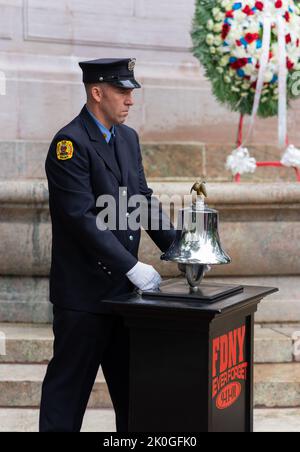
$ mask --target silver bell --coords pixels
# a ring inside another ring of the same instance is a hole
[[[161,260],[177,262],[179,264],[185,264],[186,268],[186,276],[191,288],[196,288],[202,279],[205,273],[206,266],[213,265],[227,264],[231,262],[230,258],[222,248],[218,231],[219,215],[217,210],[211,209],[205,205],[203,195],[207,196],[205,185],[197,183],[192,188],[191,193],[194,189],[197,193],[197,200],[188,208],[179,210],[178,215],[178,222],[176,238],[171,246],[166,253],[161,256]]]

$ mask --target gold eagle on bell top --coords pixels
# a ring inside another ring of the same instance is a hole
[[[207,193],[206,184],[203,180],[203,182],[196,181],[198,182],[195,182],[191,189],[190,193],[191,195],[194,190],[196,192],[198,196],[200,196],[202,195],[206,197],[208,196]]]

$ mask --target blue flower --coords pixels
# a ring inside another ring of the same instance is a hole
[[[233,10],[237,10],[242,8],[242,3],[238,2],[233,5]]]
[[[245,74],[244,70],[240,69],[239,68],[237,72],[238,76],[239,76],[243,78],[245,75]]]
[[[262,40],[258,39],[260,40],[257,40],[256,47],[258,49],[262,48]]]
[[[270,83],[273,84],[277,82],[278,78],[279,77],[275,74],[273,77],[273,78]]]

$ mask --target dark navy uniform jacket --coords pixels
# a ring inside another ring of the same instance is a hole
[[[101,209],[95,206],[99,195],[112,195],[116,201],[118,225],[119,187],[127,187],[127,197],[138,194],[145,195],[149,206],[153,191],[148,187],[144,173],[138,137],[134,130],[124,125],[117,125],[115,143],[118,151],[119,166],[114,154],[85,106],[79,116],[58,132],[51,143],[46,162],[46,173],[48,178],[50,211],[52,222],[52,259],[50,279],[50,301],[58,306],[69,309],[98,313],[103,311],[99,300],[133,291],[133,286],[125,275],[137,262],[141,231],[119,230],[110,230],[100,231],[97,227],[96,218]],[[147,231],[162,252],[167,250],[175,237],[175,229],[165,230],[156,231]],[[72,142],[74,150],[73,157],[62,161],[57,156],[57,144],[64,140]],[[159,212],[160,226],[165,219],[164,215],[160,208]]]

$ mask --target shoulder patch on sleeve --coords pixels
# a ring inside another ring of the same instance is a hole
[[[72,158],[73,156],[74,150],[73,143],[70,141],[68,141],[64,140],[57,143],[57,146],[56,151],[58,160],[67,160]]]

